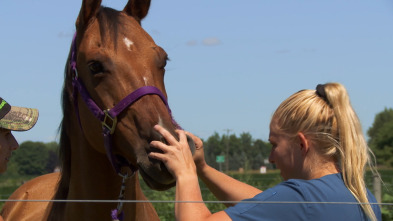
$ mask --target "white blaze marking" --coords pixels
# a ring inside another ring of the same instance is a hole
[[[145,86],[149,85],[148,84],[148,79],[145,77],[143,77],[144,83],[145,81]]]
[[[161,116],[159,116],[158,125],[162,126],[163,127],[164,127],[163,122],[161,118]]]
[[[131,51],[131,47],[134,43],[126,37],[124,37],[123,41],[129,51]]]

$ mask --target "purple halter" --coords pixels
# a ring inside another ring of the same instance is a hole
[[[158,95],[166,106],[171,117],[172,117],[171,112],[166,98],[161,91],[157,88],[153,86],[146,86],[139,88],[131,93],[123,99],[111,109],[105,110],[101,110],[95,102],[91,98],[88,92],[84,86],[82,81],[78,77],[76,65],[76,32],[73,38],[72,44],[70,64],[71,69],[74,73],[72,78],[74,103],[76,112],[81,129],[80,117],[78,109],[78,105],[76,97],[78,91],[83,99],[87,106],[96,118],[101,121],[103,130],[105,150],[108,158],[114,169],[117,173],[121,175],[120,170],[121,166],[126,166],[131,168],[134,172],[138,169],[131,165],[124,165],[117,162],[113,153],[112,148],[112,135],[115,130],[117,122],[117,116],[124,110],[135,102],[142,97],[146,95]],[[173,123],[178,127],[179,127],[177,123],[172,119]]]

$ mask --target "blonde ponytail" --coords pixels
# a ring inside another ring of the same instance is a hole
[[[338,83],[329,83],[324,86],[327,100],[334,112],[337,122],[341,155],[339,161],[345,184],[360,204],[364,211],[371,220],[377,220],[368,200],[366,187],[364,179],[366,164],[372,165],[369,156],[369,152],[371,152],[364,137],[359,119],[351,105],[348,94],[344,86]]]

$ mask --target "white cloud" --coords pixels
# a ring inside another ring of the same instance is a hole
[[[221,42],[218,38],[214,37],[208,37],[210,38],[206,38],[202,41],[203,45],[208,46],[213,46],[221,44]]]

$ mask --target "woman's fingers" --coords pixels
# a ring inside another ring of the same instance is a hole
[[[149,153],[149,157],[150,157],[163,161],[164,163],[168,161],[171,156],[168,155],[168,153],[174,152],[174,148],[180,148],[181,146],[180,144],[173,135],[166,130],[166,129],[159,125],[154,125],[154,129],[162,135],[167,142],[168,144],[164,143],[160,141],[151,141],[150,145],[155,148],[162,151],[163,152],[153,152]],[[175,131],[178,133],[180,140],[182,140],[186,139],[184,132],[179,130],[180,131]]]
[[[201,149],[203,147],[203,143],[201,139],[193,134],[187,131],[185,131],[185,134],[191,137],[194,142],[196,149]]]
[[[162,161],[164,163],[166,163],[168,160],[167,156],[165,154],[156,152],[151,152],[147,155],[149,155],[149,157]]]
[[[166,129],[159,125],[155,125],[154,128],[155,130],[161,134],[166,141],[167,141],[168,145],[158,141],[153,141],[152,143],[160,149],[164,151],[164,152],[168,152],[167,151],[168,146],[172,146],[177,148],[188,147],[188,144],[186,135],[184,131],[182,130],[176,130],[177,135],[178,133],[179,139],[178,141],[170,132],[169,133]]]
[[[168,143],[172,145],[173,144],[177,143],[178,142],[174,136],[164,128],[163,127],[159,125],[156,125],[155,124],[154,129],[162,135]]]
[[[169,147],[167,147],[169,146],[159,141],[152,141],[150,144],[151,146],[156,148],[160,150],[165,153],[167,152]]]
[[[158,131],[157,132],[161,134],[166,141],[166,142],[157,141],[153,141],[149,144],[158,150],[149,153],[149,157],[162,161],[165,165],[171,174],[176,178],[182,174],[190,174],[189,170],[194,168],[192,156],[188,146],[187,137],[184,131],[180,130],[175,130],[180,140],[178,140],[169,132],[164,128],[158,125],[153,128]]]
[[[179,139],[179,143],[182,145],[180,146],[187,147],[189,150],[189,146],[188,145],[186,133],[182,130],[176,130],[177,135],[178,133]]]

